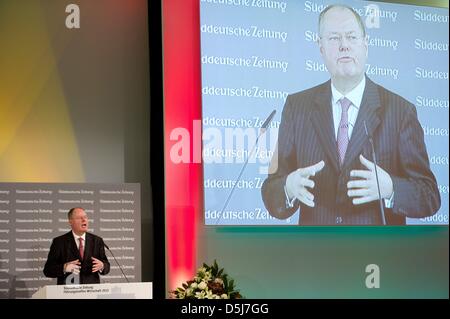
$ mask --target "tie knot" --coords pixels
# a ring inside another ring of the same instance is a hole
[[[350,100],[345,97],[344,97],[339,100],[341,105],[341,107],[343,112],[347,112],[349,108],[352,103]]]

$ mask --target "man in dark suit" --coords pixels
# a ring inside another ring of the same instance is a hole
[[[88,233],[88,218],[83,208],[76,207],[71,209],[68,213],[68,220],[72,230],[64,235],[57,237],[53,239],[44,269],[44,273],[46,277],[57,278],[57,284],[61,285],[74,283],[79,284],[87,284],[100,283],[100,279],[99,274],[105,275],[109,273],[110,265],[105,254],[103,239],[91,233]]]
[[[266,207],[272,216],[283,219],[290,217],[300,208],[299,224],[312,225],[380,225],[383,220],[379,203],[380,193],[385,213],[386,224],[404,225],[407,217],[417,218],[433,215],[440,208],[440,197],[435,177],[431,171],[424,141],[424,134],[413,105],[401,97],[372,82],[364,73],[368,52],[368,45],[364,24],[360,17],[352,8],[341,5],[330,5],[319,16],[319,43],[320,51],[331,77],[329,81],[307,90],[288,96],[283,111],[277,148],[271,164],[269,175],[262,186],[262,196]],[[369,137],[373,138],[378,165],[375,171]],[[379,194],[377,185],[376,172],[379,180]]]

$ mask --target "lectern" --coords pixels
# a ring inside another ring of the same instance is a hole
[[[71,285],[50,285],[40,288],[37,292],[32,295],[32,299],[152,299],[152,282],[137,282],[135,283],[115,283],[93,284]]]

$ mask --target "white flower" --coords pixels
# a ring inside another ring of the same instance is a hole
[[[202,292],[197,292],[195,293],[195,297],[198,299],[204,299],[205,297],[205,291],[200,291]]]
[[[221,297],[221,299],[229,299],[229,296],[227,294],[223,294],[219,297]]]
[[[214,296],[211,290],[208,290],[206,294],[206,298],[209,299],[214,299]]]
[[[203,268],[199,268],[197,272],[198,277],[203,278],[204,278],[207,273],[208,273],[206,269],[207,268],[201,267]]]
[[[204,276],[203,275],[203,280],[208,281],[212,279],[212,275],[211,272],[206,272]]]
[[[217,277],[214,281],[214,283],[217,283],[223,285],[223,280],[222,279],[218,277],[218,279]]]
[[[193,292],[193,289],[189,288],[187,288],[185,292],[185,295],[188,296],[192,296]]]
[[[194,276],[194,281],[199,282],[203,280],[208,282],[212,277],[212,275],[211,271],[209,271],[204,267],[200,268],[199,268],[195,277]]]
[[[220,299],[222,298],[218,295],[214,295],[215,299]]]
[[[199,279],[204,280],[209,281],[212,277],[212,275],[210,271],[200,271],[198,272],[196,277],[201,278]]]
[[[205,273],[207,271],[205,267],[202,267],[198,269],[197,272],[200,273]]]
[[[205,290],[207,287],[207,283],[204,281],[202,281],[202,282],[198,284],[198,288],[202,290]]]
[[[190,286],[192,289],[196,289],[198,286],[199,285],[195,282],[190,285]]]

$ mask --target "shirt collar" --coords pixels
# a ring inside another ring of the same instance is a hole
[[[78,240],[80,239],[77,239],[81,237],[85,243],[86,233],[85,233],[81,236],[76,235],[72,230],[72,233],[74,237],[76,242],[80,241]]]
[[[359,109],[362,99],[365,87],[366,81],[365,76],[363,76],[363,78],[357,86],[352,90],[345,95],[345,97],[350,100],[355,107]],[[331,84],[332,96],[332,100],[333,104],[336,104],[344,95],[343,95],[337,90],[333,84],[332,82]]]

